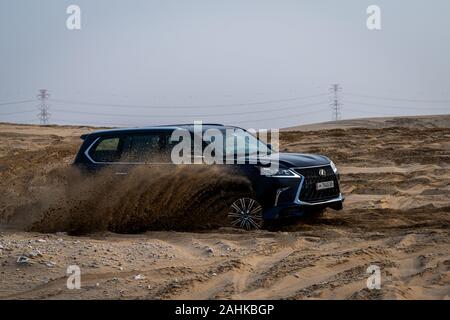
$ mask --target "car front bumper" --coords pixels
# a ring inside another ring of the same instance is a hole
[[[314,212],[322,210],[328,208],[335,210],[342,210],[345,197],[341,194],[335,198],[317,202],[312,203],[304,202],[300,201],[291,203],[283,204],[278,205],[271,208],[266,208],[263,213],[263,220],[273,220],[292,217],[301,217],[306,215],[310,212]]]
[[[332,194],[322,198],[317,198],[312,201],[302,200],[302,190],[305,186],[305,179],[302,175],[297,179],[288,179],[278,178],[276,183],[278,186],[273,197],[269,197],[274,199],[271,205],[265,207],[263,214],[263,220],[273,220],[288,217],[302,217],[310,212],[319,211],[328,208],[336,210],[341,210],[345,199],[344,195],[340,192],[339,179],[337,174],[337,187],[336,194]]]

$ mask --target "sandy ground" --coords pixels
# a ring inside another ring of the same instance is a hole
[[[379,119],[359,120],[356,125],[343,124],[343,128],[334,127],[327,130],[296,128],[302,130],[282,133],[282,150],[330,155],[342,172],[342,187],[347,198],[344,211],[330,211],[315,222],[300,221],[277,232],[261,231],[247,232],[226,228],[198,233],[157,231],[134,235],[122,235],[106,232],[76,237],[64,233],[50,234],[32,233],[8,228],[5,224],[12,212],[26,201],[46,179],[50,169],[68,165],[73,159],[80,142],[79,135],[93,129],[77,127],[46,127],[0,124],[0,215],[3,226],[0,232],[0,299],[212,299],[450,299],[450,117],[414,117],[414,126],[409,119]],[[66,270],[68,265],[79,265],[81,273],[81,290],[68,290]],[[369,274],[365,272],[371,264],[381,267],[381,290],[370,290],[365,286]],[[28,263],[17,264],[17,257],[28,256]]]

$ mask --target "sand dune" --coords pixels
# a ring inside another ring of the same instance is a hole
[[[67,299],[89,298],[102,299],[359,299],[450,299],[450,116],[423,117],[356,120],[298,128],[281,134],[281,149],[292,152],[319,153],[330,156],[341,170],[343,190],[347,197],[344,211],[338,212],[330,211],[316,221],[300,221],[277,232],[262,231],[246,232],[227,228],[198,232],[178,232],[154,231],[136,235],[122,235],[106,232],[77,237],[60,234],[42,234],[10,229],[26,219],[35,194],[41,196],[51,178],[49,174],[53,169],[66,166],[72,161],[80,142],[79,135],[94,129],[78,127],[0,125],[0,221],[3,229],[0,234],[0,298]],[[66,267],[73,264],[80,265],[82,272],[82,290],[67,290],[66,285]],[[366,288],[367,269],[371,264],[381,267],[381,290],[370,290]],[[29,265],[16,265],[17,257],[24,254],[31,256]],[[56,195],[47,193],[48,199]],[[35,257],[30,252],[40,252]]]

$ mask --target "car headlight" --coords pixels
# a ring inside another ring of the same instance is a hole
[[[334,173],[337,174],[338,172],[338,170],[333,161],[330,161],[330,165]]]
[[[279,170],[269,167],[261,167],[260,169],[261,175],[263,175],[273,177],[298,177],[298,175],[293,171],[289,169],[277,169]]]

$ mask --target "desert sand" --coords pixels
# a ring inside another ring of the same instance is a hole
[[[291,129],[281,134],[281,151],[325,154],[334,160],[341,172],[341,185],[346,198],[344,211],[330,211],[315,221],[301,220],[275,231],[264,230],[247,232],[225,227],[192,232],[150,231],[138,234],[120,234],[104,231],[77,236],[60,233],[29,232],[19,226],[26,223],[37,196],[52,199],[59,191],[48,188],[50,171],[70,165],[81,142],[78,136],[95,128],[60,126],[41,126],[0,124],[0,293],[0,299],[450,299],[450,116],[429,117],[365,119]],[[66,286],[67,276],[66,271],[69,264],[81,267],[81,290],[69,290]],[[371,265],[378,265],[381,271],[381,290],[369,290],[365,284],[370,275],[365,271]],[[28,256],[28,263],[16,263],[19,256]]]

